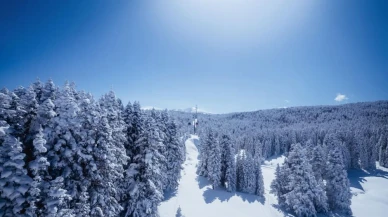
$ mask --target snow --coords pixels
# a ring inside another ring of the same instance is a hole
[[[276,164],[282,164],[285,158],[284,156],[277,157],[266,160],[262,165],[262,169],[264,180],[265,193],[263,198],[257,196],[241,193],[230,193],[225,190],[220,188],[213,190],[207,179],[196,174],[196,167],[198,163],[198,152],[199,138],[193,134],[186,142],[186,160],[183,166],[182,175],[177,192],[165,195],[166,197],[159,207],[159,212],[161,217],[168,217],[175,216],[179,207],[180,207],[184,217],[244,217],[267,216],[271,217],[286,216],[294,216],[283,212],[277,208],[277,200],[275,196],[269,193],[270,189],[270,185],[275,176]],[[388,169],[383,168],[378,166],[376,171],[372,173],[358,170],[352,170],[348,173],[351,185],[351,190],[353,195],[351,208],[355,217],[369,216],[380,217],[386,216],[384,211],[388,210],[388,179]]]
[[[0,127],[0,137],[5,136],[6,135],[5,130],[9,127]]]
[[[371,173],[365,171],[357,170],[353,170],[349,171],[348,176],[350,180],[351,186],[351,191],[353,195],[352,200],[352,204],[351,206],[354,216],[369,216],[380,217],[387,216],[388,204],[388,169],[381,167],[377,164],[377,170]]]
[[[230,193],[225,190],[220,188],[213,190],[210,183],[203,177],[196,175],[196,166],[198,162],[198,151],[197,146],[199,143],[199,137],[192,135],[186,142],[186,160],[183,166],[182,175],[176,195],[167,195],[166,201],[163,201],[159,207],[159,212],[161,217],[167,217],[174,216],[180,206],[184,217],[215,217],[219,216],[226,217],[249,217],[258,215],[276,217],[285,215],[272,205],[278,204],[276,199],[273,194],[269,194],[270,184],[274,177],[274,173],[277,162],[282,162],[283,158],[277,158],[270,162],[265,162],[262,168],[263,172],[265,189],[265,199],[257,196],[241,193]]]

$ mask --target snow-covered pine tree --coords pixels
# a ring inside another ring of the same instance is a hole
[[[281,147],[280,140],[278,135],[276,135],[275,138],[275,145],[274,143],[275,147],[275,156],[277,156],[281,154]]]
[[[268,157],[272,156],[272,146],[271,139],[267,137],[267,138],[264,139],[263,144],[263,156],[264,158],[268,158]]]
[[[123,117],[124,121],[126,125],[126,140],[125,147],[127,155],[130,156],[129,163],[125,167],[124,179],[121,188],[122,190],[121,203],[124,209],[121,216],[132,217],[134,213],[135,207],[138,201],[138,190],[140,185],[143,180],[140,179],[139,173],[140,165],[142,164],[141,159],[142,146],[136,144],[139,144],[141,134],[144,130],[144,114],[141,110],[140,103],[135,101],[134,104],[128,103],[124,110]],[[135,212],[140,214],[140,211]]]
[[[27,171],[24,167],[24,161],[25,155],[22,151],[21,143],[14,137],[8,134],[10,133],[6,131],[6,135],[0,139],[1,146],[0,147],[0,216],[25,216],[26,209],[28,209],[29,205],[26,197],[26,193],[30,187],[33,180],[27,175]]]
[[[263,150],[262,152],[263,146],[263,144],[258,138],[255,142],[253,152],[254,150],[253,156],[254,160],[260,162],[260,163],[264,160],[262,156],[263,156]]]
[[[219,186],[221,181],[221,152],[219,142],[215,139],[213,143],[208,148],[208,152],[207,167],[206,171],[208,172],[207,177],[212,184],[213,189]]]
[[[62,180],[64,181],[63,186],[71,198],[73,200],[69,203],[75,202],[79,196],[79,189],[81,185],[81,181],[85,179],[82,173],[82,168],[78,162],[77,154],[79,147],[76,136],[77,133],[81,127],[78,118],[79,108],[70,88],[69,82],[68,84],[67,82],[62,90],[57,91],[55,101],[54,100],[56,116],[52,118],[46,129],[48,147],[47,158],[50,163],[49,172],[51,177],[52,177],[58,181]],[[73,206],[68,204],[73,213]],[[45,102],[52,100],[49,97]],[[55,184],[60,186],[63,184],[55,183]]]
[[[25,146],[29,146],[34,138],[34,137],[35,136],[30,134],[30,128],[33,120],[36,118],[37,114],[38,103],[36,97],[36,95],[32,86],[28,87],[30,88],[24,89],[25,88],[19,90],[21,91],[17,94],[19,96],[20,100],[20,104],[24,112],[23,118],[22,119],[20,123],[21,127],[21,134],[19,138],[23,141],[23,145]],[[24,149],[30,149],[33,147],[24,147]]]
[[[347,134],[347,145],[350,152],[350,167],[352,168],[359,169],[360,167],[360,154],[361,150],[359,142],[357,140],[357,133],[356,133],[353,131],[349,131]],[[325,136],[324,143],[327,144],[327,140],[329,139],[330,141],[330,137],[335,138],[335,136],[331,134],[333,134],[334,133],[330,133]]]
[[[379,152],[379,162],[380,166],[387,167],[388,167],[388,138],[386,133],[384,132],[383,132],[380,137],[378,142]]]
[[[230,137],[228,135],[224,134],[221,137],[220,141],[221,153],[221,184],[230,192],[232,192],[236,190],[236,164],[234,156],[234,151],[232,146]]]
[[[33,141],[33,147],[34,145],[33,152],[34,159],[29,163],[28,168],[31,172],[32,177],[33,181],[29,190],[28,202],[30,203],[30,207],[27,209],[26,213],[31,216],[38,216],[43,214],[44,203],[43,205],[45,196],[42,191],[44,184],[45,177],[47,174],[47,169],[50,164],[49,163],[44,155],[47,151],[46,145],[46,141],[44,137],[42,128],[41,127],[38,133]]]
[[[237,189],[238,191],[250,194],[255,194],[256,190],[256,181],[255,164],[253,159],[250,153],[249,153],[244,150],[240,150],[240,151],[237,157]]]
[[[197,169],[197,174],[201,176],[208,177],[209,172],[208,169],[209,168],[208,165],[210,149],[217,141],[212,129],[207,129],[205,141],[201,143],[200,152],[200,160]]]
[[[64,178],[60,176],[53,180],[45,182],[42,192],[44,196],[44,200],[43,202],[44,206],[41,210],[42,216],[52,217],[63,216],[70,217],[74,217],[73,211],[74,210],[68,207],[68,203],[71,199],[67,192],[64,188]]]
[[[7,122],[7,120],[10,120],[8,119],[14,116],[10,110],[12,98],[9,96],[8,91],[7,89],[3,88],[0,92],[0,102],[1,100],[0,107],[0,120]]]
[[[124,125],[121,116],[120,106],[113,92],[111,91],[99,100],[100,109],[100,120],[97,129],[97,136],[96,143],[93,148],[92,155],[94,160],[95,168],[90,175],[91,177],[91,186],[89,192],[91,203],[91,216],[118,216],[123,209],[123,208],[119,203],[121,191],[119,183],[123,180],[124,166],[128,160],[124,146],[125,138],[123,129]]]
[[[327,198],[324,191],[319,183],[315,180],[314,174],[305,154],[305,151],[301,145],[298,143],[293,145],[287,159],[284,164],[288,165],[280,170],[285,169],[286,171],[285,173],[289,175],[289,181],[286,187],[287,192],[286,192],[280,197],[284,197],[284,201],[280,200],[280,205],[284,206],[288,210],[292,211],[298,216],[316,216],[316,212],[327,212],[328,208],[327,202]]]
[[[181,207],[178,207],[175,217],[184,217],[184,214],[183,216]]]
[[[92,181],[98,172],[97,169],[97,163],[94,156],[94,149],[97,143],[99,122],[101,117],[100,107],[90,94],[82,92],[77,93],[79,109],[78,118],[80,128],[74,132],[76,140],[78,145],[77,150],[75,153],[75,157],[79,166],[77,174],[83,177],[83,179],[77,181],[79,185],[77,189],[76,197],[73,197],[71,204],[74,208],[74,213],[76,217],[90,216],[91,207],[90,192],[92,192]]]
[[[43,90],[43,84],[38,78],[31,86],[34,92],[35,92],[36,98],[38,104],[40,104],[44,101],[41,101]]]
[[[255,168],[256,181],[256,185],[255,194],[259,196],[263,196],[264,194],[264,185],[263,176],[261,168],[261,162],[258,160],[254,160]]]
[[[71,216],[72,212],[66,207],[66,203],[70,198],[66,190],[63,189],[64,185],[63,184],[64,179],[61,177],[56,178],[57,174],[53,174],[54,170],[48,170],[45,166],[50,166],[49,157],[47,150],[53,150],[54,146],[52,142],[46,143],[47,139],[52,138],[54,130],[52,121],[58,114],[54,111],[55,106],[51,99],[52,98],[47,98],[44,102],[40,101],[42,104],[38,106],[36,113],[37,115],[32,118],[29,128],[29,135],[26,139],[25,145],[27,145],[25,152],[29,154],[28,159],[29,170],[34,181],[29,192],[29,200],[37,208],[32,207],[27,211],[31,213],[35,212],[38,215],[53,216],[66,213]],[[34,91],[42,95],[44,90],[47,95],[54,94],[55,88],[51,88],[51,90],[46,90],[39,82],[34,84]],[[53,83],[51,83],[48,87],[53,87]],[[35,140],[30,143],[30,139],[34,139]],[[50,159],[54,159],[54,155],[52,155]]]
[[[36,135],[41,127],[43,128],[43,132],[46,136],[51,130],[52,129],[48,126],[51,121],[51,119],[58,115],[55,111],[54,112],[55,107],[54,103],[50,100],[52,99],[48,99],[45,101],[40,105],[39,106],[37,110],[37,115],[33,121],[32,119],[32,123],[30,129],[30,134],[32,135]]]
[[[159,137],[161,140],[163,145],[160,145],[158,151],[161,155],[165,157],[164,159],[165,159],[164,163],[160,163],[160,173],[163,174],[167,174],[167,167],[170,162],[167,161],[167,148],[168,144],[167,139],[167,129],[168,115],[166,110],[164,115],[159,111],[157,111],[153,108],[151,111],[150,117],[154,120],[155,126],[158,131]],[[170,181],[167,179],[171,178],[166,175],[162,176],[161,175],[162,180],[160,180],[162,184],[162,189],[165,190],[167,189],[167,183]]]
[[[133,105],[129,102],[125,108],[122,116],[125,124],[125,131],[126,137],[125,148],[128,156],[132,157],[137,152],[135,149],[135,144],[137,140],[139,140],[140,136],[140,132],[142,132],[143,128],[143,114],[141,110],[141,107],[139,103],[135,101]]]
[[[315,177],[318,182],[322,181],[322,176],[323,178],[326,166],[325,164],[326,162],[325,154],[323,148],[319,144],[314,147],[313,147],[311,152],[311,156],[309,156],[309,161],[312,167],[313,172]]]
[[[45,84],[44,86],[41,90],[41,96],[39,101],[39,105],[48,99],[55,101],[58,89],[55,85],[53,81],[54,80],[49,79]],[[37,94],[38,96],[38,93]]]
[[[285,204],[285,200],[283,195],[288,191],[287,184],[290,182],[289,177],[287,173],[290,170],[286,169],[287,165],[288,164],[284,164],[281,168],[279,165],[279,163],[276,168],[275,175],[275,179],[272,181],[271,186],[271,190],[270,192],[274,194],[277,198],[278,200],[278,204],[283,205]]]
[[[24,87],[19,87],[14,90],[15,91],[9,92],[10,97],[12,98],[10,110],[14,111],[14,117],[10,120],[8,122],[13,130],[12,135],[19,139],[19,140],[22,144],[22,148],[26,134],[25,136],[25,131],[24,127],[25,127],[24,121],[26,120],[26,112],[24,107],[21,103],[21,96],[22,98],[26,91]]]
[[[161,181],[166,174],[161,174],[161,165],[165,163],[165,157],[159,153],[160,148],[163,144],[155,122],[153,118],[143,115],[140,118],[140,123],[135,123],[143,126],[139,127],[139,136],[136,140],[132,151],[133,155],[130,166],[127,172],[126,180],[131,184],[128,187],[129,195],[129,199],[127,200],[125,210],[123,215],[127,217],[147,217],[145,216],[155,217],[159,216],[157,208],[163,197],[162,192],[163,183]]]
[[[122,209],[116,197],[118,192],[116,188],[115,183],[120,175],[120,165],[118,164],[113,151],[114,141],[112,137],[112,130],[108,123],[107,116],[102,115],[97,130],[98,130],[96,144],[94,145],[92,153],[93,157],[93,165],[95,165],[94,170],[90,171],[91,186],[90,187],[89,194],[91,202],[91,216],[116,216],[120,213]]]
[[[167,111],[163,111],[161,115],[164,124],[166,128],[165,133],[165,138],[164,142],[166,146],[166,175],[167,181],[164,187],[166,191],[167,190],[175,190],[178,186],[178,182],[180,178],[180,173],[182,168],[182,164],[184,161],[184,148],[178,137],[177,127],[174,121],[169,119]]]
[[[112,131],[112,138],[114,142],[111,150],[116,157],[117,164],[122,165],[117,168],[118,169],[127,163],[128,157],[125,150],[124,143],[126,142],[125,131],[125,123],[123,120],[122,109],[122,105],[116,97],[114,92],[110,91],[109,93],[104,95],[100,100],[100,104],[101,110],[104,116],[106,116],[109,125]],[[121,171],[117,171],[121,174],[124,173]]]
[[[126,141],[124,144],[124,146],[126,150],[127,156],[131,156],[130,150],[134,143],[132,140],[132,136],[131,136],[133,128],[133,122],[132,118],[134,114],[132,105],[129,101],[128,103],[124,109],[122,116],[125,124],[125,130],[124,128]],[[130,164],[126,165],[125,170],[129,165]]]
[[[345,168],[343,161],[343,157],[341,152],[339,148],[335,146],[329,153],[327,165],[326,184],[326,192],[330,209],[334,211],[338,211],[350,215],[352,214],[351,207],[350,209],[352,195],[350,191],[350,185]]]
[[[359,160],[360,168],[365,169],[370,169],[369,166],[369,159],[372,151],[370,146],[369,143],[369,132],[366,131],[359,128],[358,128],[355,136],[357,144],[358,147],[360,151],[359,154]]]

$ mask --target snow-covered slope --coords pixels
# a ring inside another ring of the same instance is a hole
[[[168,195],[165,201],[160,204],[159,211],[161,217],[174,217],[178,208],[181,207],[182,213],[185,217],[238,217],[269,216],[273,217],[278,216],[285,216],[273,206],[277,202],[273,195],[269,193],[269,187],[271,182],[274,177],[274,171],[276,166],[276,162],[282,162],[282,158],[275,159],[270,162],[266,162],[263,166],[264,183],[266,192],[265,199],[257,196],[241,193],[229,193],[222,189],[212,189],[210,184],[205,178],[201,177],[196,174],[196,166],[198,162],[198,150],[199,140],[197,136],[191,136],[186,142],[186,159],[182,173],[182,177],[176,195]]]
[[[358,170],[351,170],[349,173],[349,178],[351,185],[351,190],[353,195],[352,200],[352,204],[351,206],[354,216],[364,216],[383,217],[388,216],[388,169],[381,167],[377,164],[377,170],[371,173],[369,172]]]
[[[159,211],[161,217],[175,217],[178,208],[182,208],[182,214],[186,217],[249,217],[264,216],[268,217],[287,216],[293,216],[290,214],[284,213],[277,208],[277,200],[274,195],[269,193],[271,183],[274,178],[274,174],[276,166],[284,161],[284,157],[274,158],[264,162],[262,169],[264,179],[265,193],[264,198],[259,197],[242,193],[231,193],[227,192],[223,189],[212,189],[210,184],[205,178],[201,177],[196,174],[196,166],[198,162],[198,152],[199,138],[196,136],[191,136],[186,142],[186,160],[183,166],[182,175],[178,189],[175,194],[166,195],[166,199],[160,204]],[[384,213],[388,210],[388,182],[388,170],[378,167],[377,173],[371,174],[360,171],[350,171],[349,176],[353,195],[351,208],[355,217],[371,216],[376,217],[388,216]]]

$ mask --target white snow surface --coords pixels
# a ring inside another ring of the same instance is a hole
[[[196,174],[196,168],[198,161],[198,147],[200,144],[198,136],[192,135],[186,142],[186,160],[183,166],[182,175],[177,192],[165,195],[165,200],[159,205],[159,212],[161,217],[175,217],[178,208],[181,207],[183,216],[188,217],[249,217],[264,216],[268,217],[289,216],[294,216],[291,214],[282,212],[277,205],[277,200],[274,195],[269,193],[270,189],[270,185],[275,176],[274,175],[277,164],[281,165],[286,157],[282,156],[265,161],[262,165],[262,170],[264,179],[265,193],[264,198],[252,195],[237,192],[233,193],[229,193],[224,189],[220,188],[213,190],[207,179]],[[353,170],[349,172],[349,176],[351,184],[351,189],[353,194],[352,205],[353,216],[358,217],[368,216],[379,217],[388,216],[383,212],[388,209],[388,170],[378,166],[378,170],[372,174],[364,171],[359,171]],[[337,217],[342,215],[335,214]]]
[[[377,164],[377,170],[373,172],[362,171],[358,170],[351,170],[349,173],[349,178],[351,185],[351,191],[353,195],[351,208],[355,217],[361,216],[382,217],[388,216],[388,175],[388,169],[381,167]]]
[[[182,209],[182,214],[186,217],[234,217],[269,216],[285,216],[271,205],[277,204],[276,198],[271,194],[269,194],[270,184],[274,176],[274,171],[276,167],[276,162],[282,162],[283,158],[274,159],[273,161],[265,163],[262,167],[263,171],[265,190],[265,199],[257,196],[241,193],[230,193],[221,188],[213,190],[210,183],[203,177],[196,175],[196,168],[198,161],[198,153],[199,137],[192,135],[186,142],[186,160],[183,166],[182,175],[177,192],[174,196],[168,195],[165,201],[162,202],[159,208],[160,217],[174,217],[179,207]]]

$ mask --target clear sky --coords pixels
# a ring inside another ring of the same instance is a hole
[[[43,81],[52,78],[56,84],[62,86],[66,80],[74,81],[79,89],[88,91],[98,97],[112,88],[124,102],[138,100],[145,106],[174,109],[185,108],[198,104],[199,108],[216,113],[296,106],[338,104],[350,102],[388,100],[388,5],[385,0],[369,1],[352,0],[334,1],[234,0],[184,0],[153,1],[141,0],[113,1],[85,0],[81,1],[8,1],[0,2],[0,87],[14,88],[29,85],[38,77]]]

